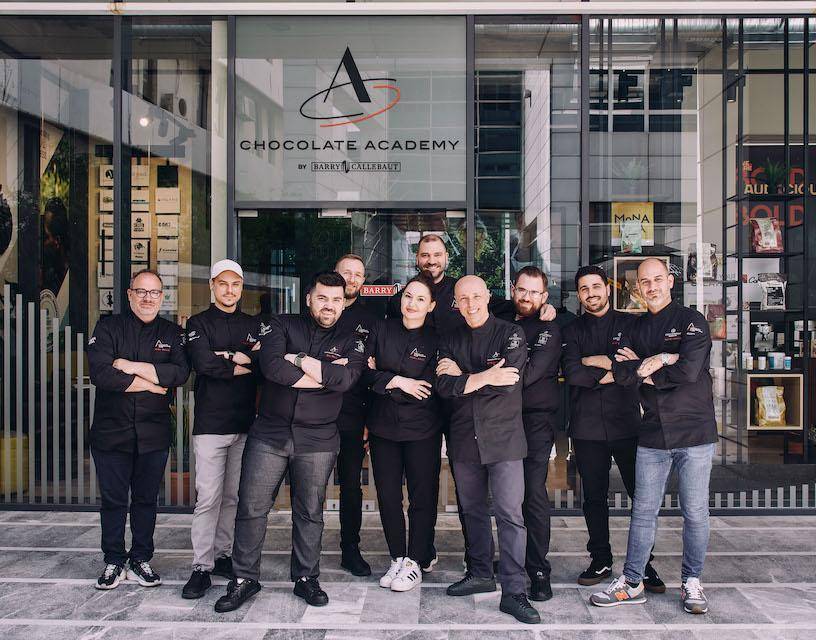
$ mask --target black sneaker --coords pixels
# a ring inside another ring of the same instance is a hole
[[[212,584],[210,574],[210,572],[203,570],[198,564],[194,569],[189,579],[182,589],[182,598],[187,599],[197,599],[203,597]]]
[[[590,565],[579,577],[577,581],[579,585],[589,586],[597,584],[609,577],[612,573],[612,562],[592,560]]]
[[[296,580],[293,593],[299,597],[303,598],[309,605],[318,607],[327,605],[329,601],[328,595],[320,586],[318,579],[313,577],[303,578]]]
[[[219,613],[229,612],[237,609],[245,603],[248,599],[256,594],[261,590],[261,586],[258,581],[250,579],[242,579],[239,583],[239,579],[235,578],[227,584],[227,593],[216,601],[214,606],[214,610]]]
[[[231,557],[227,556],[216,558],[211,574],[229,579],[234,578],[233,566]]]
[[[494,577],[488,578],[482,578],[474,576],[468,572],[461,580],[448,586],[446,592],[450,596],[465,596],[480,593],[496,592],[496,583]]]
[[[122,580],[126,579],[126,572],[124,566],[108,563],[95,584],[95,588],[101,590],[110,590],[116,588]]]
[[[643,577],[644,588],[648,591],[654,593],[665,593],[667,587],[651,564],[652,563],[647,563]]]
[[[364,559],[361,554],[358,547],[354,546],[342,550],[342,553],[340,566],[349,571],[352,575],[360,577],[371,575],[371,567]]]
[[[540,616],[538,612],[529,602],[524,592],[516,594],[502,594],[500,604],[500,611],[512,615],[520,622],[528,624],[537,624],[541,622]]]
[[[155,587],[161,585],[161,577],[155,572],[147,561],[135,561],[131,559],[128,564],[127,573],[128,579],[136,580],[141,586],[148,587]]]
[[[542,602],[551,599],[553,595],[549,576],[544,576],[543,572],[538,571],[535,575],[531,577],[530,596],[529,596],[531,600]]]

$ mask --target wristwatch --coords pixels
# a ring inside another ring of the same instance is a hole
[[[660,355],[662,365],[666,366],[669,365],[669,357],[670,357],[668,353],[663,352]]]
[[[303,360],[307,355],[305,352],[299,352],[295,357],[294,362],[295,366],[299,368],[301,367]]]

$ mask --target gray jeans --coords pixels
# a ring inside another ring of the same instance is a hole
[[[238,490],[241,472],[241,462],[247,434],[204,434],[192,436],[196,467],[196,503],[191,526],[191,535],[193,550],[193,566],[199,565],[204,571],[212,571],[215,558],[232,555],[233,538],[238,498]]]
[[[287,471],[289,475],[292,507],[292,547],[290,575],[293,582],[302,577],[318,577],[323,527],[323,509],[327,483],[335,464],[337,452],[294,453],[291,442],[282,450],[258,439],[249,437],[245,448],[240,486],[233,555],[233,569],[237,577],[259,580],[261,557],[267,526],[267,518]]]

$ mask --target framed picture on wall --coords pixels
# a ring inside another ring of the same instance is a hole
[[[649,258],[655,258],[665,261],[668,270],[670,267],[669,256],[619,256],[614,258],[613,281],[613,308],[619,311],[627,313],[643,313],[647,311],[647,306],[640,292],[637,282],[637,270],[640,263]]]
[[[149,240],[137,238],[131,240],[131,260],[134,262],[147,262],[149,259]]]
[[[133,212],[131,215],[131,238],[151,238],[151,218],[149,213],[141,213]]]
[[[105,164],[99,166],[99,187],[114,187],[114,169],[112,164]]]
[[[157,217],[157,236],[174,237],[178,237],[179,231],[179,215],[165,215],[163,216]]]
[[[99,189],[99,211],[104,212],[110,212],[114,211],[114,194],[113,189]]]
[[[131,185],[134,187],[149,187],[149,165],[145,164],[132,164],[131,181]]]
[[[149,212],[149,189],[145,188],[131,188],[131,212]]]
[[[168,261],[177,262],[179,258],[179,246],[177,238],[158,238],[157,253],[157,261]]]

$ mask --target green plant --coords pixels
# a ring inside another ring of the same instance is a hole
[[[784,190],[784,185],[786,170],[784,162],[774,162],[768,157],[766,157],[765,170],[765,176],[769,194],[774,192],[779,193]]]

